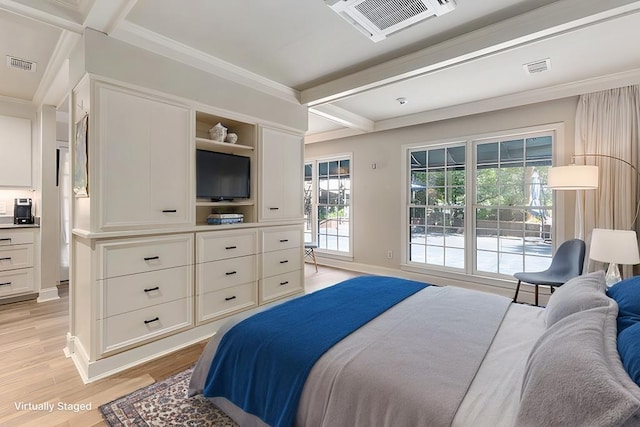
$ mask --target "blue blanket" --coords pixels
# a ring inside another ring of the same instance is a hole
[[[339,284],[284,303],[255,315],[237,324],[225,334],[221,340],[207,377],[203,394],[207,397],[224,397],[245,411],[257,416],[272,427],[293,425],[304,383],[315,362],[329,349],[345,337],[396,304],[427,286],[423,283],[396,278],[380,276],[365,276],[348,280]]]

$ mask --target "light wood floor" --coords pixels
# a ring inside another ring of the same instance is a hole
[[[81,427],[96,426],[106,426],[97,407],[181,371],[193,365],[204,348],[205,342],[199,343],[172,354],[130,369],[114,376],[85,385],[80,378],[71,359],[65,357],[63,351],[66,341],[65,335],[68,330],[68,290],[65,285],[59,288],[61,299],[40,304],[33,300],[0,306],[0,426],[77,426]],[[319,266],[317,274],[312,264],[305,264],[305,276],[307,291],[314,291],[360,274]],[[45,403],[52,404],[55,408],[52,412],[15,407],[21,403],[36,405]],[[60,410],[59,403],[63,405],[90,404],[92,409],[78,411]]]

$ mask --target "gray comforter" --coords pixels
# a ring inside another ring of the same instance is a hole
[[[384,313],[337,344],[318,360],[308,377],[302,394],[295,425],[304,426],[415,426],[419,425],[449,426],[492,342],[510,303],[510,299],[490,294],[451,287],[428,287]],[[194,371],[190,386],[190,394],[201,392],[218,340],[214,338],[203,354]],[[261,425],[260,420],[245,414],[229,402],[214,397],[213,401],[242,425]]]

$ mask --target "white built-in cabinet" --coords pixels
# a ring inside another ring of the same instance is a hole
[[[225,317],[270,302],[304,292],[302,229],[302,187],[303,149],[302,134],[269,126],[243,116],[231,118],[201,105],[191,107],[188,102],[86,76],[74,90],[74,123],[89,114],[88,162],[88,198],[74,198],[71,282],[71,328],[68,349],[82,375],[90,381],[211,336]],[[248,199],[223,202],[196,199],[196,148],[249,157],[251,165],[251,195]],[[207,215],[214,213],[243,213],[244,223],[207,226]],[[212,141],[207,130],[220,123],[239,136],[236,144]]]
[[[0,154],[0,187],[31,187],[31,173],[32,169],[31,148],[31,121],[27,119],[4,116],[0,116]]]
[[[96,84],[97,111],[97,136],[99,147],[98,164],[97,201],[99,217],[98,221],[100,230],[161,227],[192,224],[191,195],[192,182],[191,168],[193,152],[190,142],[191,116],[189,108],[158,98],[104,84]]]
[[[34,291],[34,280],[33,276],[34,264],[34,229],[30,228],[23,229],[0,229],[0,298],[15,296],[25,294]]]
[[[259,184],[261,197],[259,211],[261,221],[292,219],[303,219],[303,197],[302,193],[303,171],[303,144],[301,135],[269,127],[262,127],[260,131],[259,149],[260,157],[260,177]]]

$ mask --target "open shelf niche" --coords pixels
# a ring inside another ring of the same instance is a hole
[[[257,221],[256,199],[257,195],[257,157],[256,153],[257,139],[257,125],[236,120],[221,116],[200,111],[196,111],[195,118],[195,145],[197,149],[220,152],[244,156],[251,158],[251,197],[246,199],[218,202],[202,199],[196,199],[196,225],[206,225],[208,215],[212,213],[243,213],[245,223],[252,223]],[[237,134],[238,139],[235,144],[215,141],[210,138],[209,129],[219,123],[226,127],[228,132]],[[226,225],[210,226],[223,229]]]

